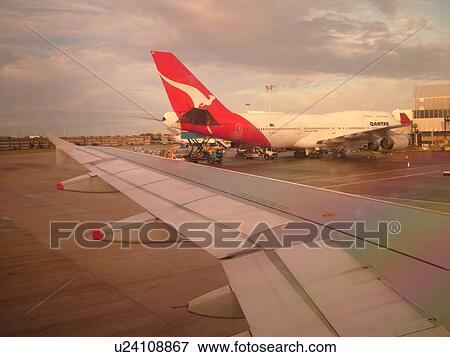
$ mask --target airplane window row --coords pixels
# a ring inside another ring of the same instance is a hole
[[[288,128],[280,127],[278,128],[274,127],[256,128],[252,128],[248,127],[243,129],[246,131],[261,131],[272,130],[276,131],[285,130],[298,130],[301,128],[294,128],[286,127]]]
[[[289,128],[291,127],[286,128],[280,127],[278,128],[274,127],[256,128],[252,128],[246,127],[248,128],[244,128],[244,131],[259,131],[274,130],[278,131],[283,130],[299,130],[302,128]],[[304,130],[328,130],[331,128],[327,127],[319,127],[315,128],[304,128]]]
[[[282,127],[278,128],[273,127],[257,128],[246,127],[245,126],[244,131],[265,131],[270,130],[279,131],[284,130],[282,131],[289,130],[299,130],[302,128],[289,128],[291,127],[285,128]],[[314,127],[310,128],[305,126],[304,131],[329,130],[332,129],[329,127]],[[343,129],[350,130],[364,130],[369,128],[363,127],[339,127],[336,129],[341,130],[345,130]]]

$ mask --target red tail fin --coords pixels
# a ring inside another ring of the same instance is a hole
[[[203,135],[215,137],[238,142],[243,142],[263,147],[270,147],[270,143],[261,131],[257,130],[252,123],[238,114],[231,112],[177,59],[174,54],[167,52],[151,51],[155,63],[174,111],[178,117],[179,127],[183,130]],[[243,128],[251,128],[256,130],[243,130]]]
[[[404,125],[411,124],[412,122],[409,118],[407,114],[403,112],[400,112],[400,123]]]
[[[219,101],[172,53],[168,52],[151,51],[155,63],[168,96],[174,111],[180,116],[194,108],[201,109],[207,109],[211,114],[216,115],[223,114],[228,111]]]

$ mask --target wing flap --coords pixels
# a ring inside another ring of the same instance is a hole
[[[232,289],[238,299],[250,327],[252,335],[257,336],[331,336],[335,335],[316,313],[312,307],[307,304],[292,285],[269,258],[265,252],[257,252],[222,262],[223,266],[229,280]]]
[[[277,250],[276,252],[311,298],[341,336],[401,336],[423,330],[435,326],[412,305],[379,279],[373,271],[365,268],[354,258],[344,250],[329,247],[320,242],[320,248],[314,249],[309,248],[304,245],[298,245],[291,249]]]

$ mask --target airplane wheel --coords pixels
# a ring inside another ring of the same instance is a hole
[[[316,152],[313,152],[309,154],[308,157],[310,159],[319,159],[321,158],[321,154]]]
[[[298,150],[294,152],[294,158],[298,159],[302,159],[306,157],[306,154],[304,150]]]
[[[335,151],[333,154],[333,158],[340,159],[345,158],[345,151],[341,150],[339,151]]]

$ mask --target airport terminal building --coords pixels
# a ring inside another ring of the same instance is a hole
[[[440,147],[450,142],[450,83],[436,84],[415,86],[413,100],[413,113],[414,123],[421,136],[421,141],[424,146]]]

